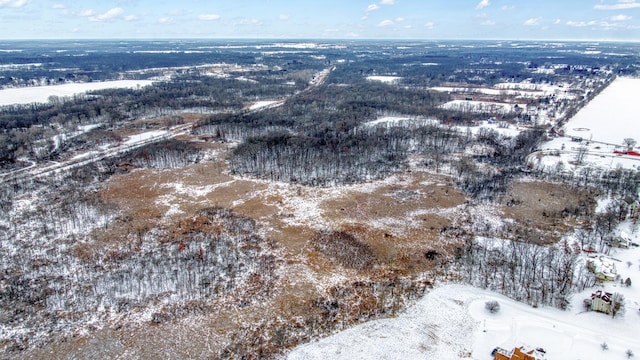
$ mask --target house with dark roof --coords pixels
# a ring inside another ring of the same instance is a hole
[[[612,308],[612,302],[611,300],[612,294],[601,290],[599,290],[591,294],[591,298],[586,300],[585,304],[588,304],[591,310],[608,314],[611,314]]]

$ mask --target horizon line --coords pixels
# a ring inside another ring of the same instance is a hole
[[[0,41],[174,41],[178,40],[185,41],[193,41],[197,40],[204,41],[223,41],[227,40],[240,41],[323,41],[327,42],[336,41],[347,41],[351,42],[364,41],[398,41],[407,42],[414,41],[427,42],[450,41],[463,41],[488,42],[492,41],[499,42],[598,42],[621,43],[640,43],[640,39],[534,39],[498,38],[475,39],[473,38],[435,38],[431,39],[423,38],[334,38],[292,37],[288,38],[284,37],[267,37],[263,38],[257,37],[171,37],[149,38],[73,38],[0,38]]]

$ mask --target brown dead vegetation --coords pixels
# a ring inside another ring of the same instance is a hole
[[[597,192],[589,188],[575,188],[568,185],[533,181],[531,182],[514,182],[509,190],[500,201],[502,211],[506,217],[516,221],[508,227],[515,240],[544,244],[556,242],[560,236],[573,227],[580,218],[592,214],[595,208]]]
[[[339,221],[349,220],[358,222],[384,218],[407,219],[410,214],[420,210],[445,209],[460,205],[466,200],[465,196],[454,188],[449,181],[437,176],[429,177],[422,173],[417,173],[402,184],[396,184],[381,187],[370,193],[359,191],[351,191],[338,198],[325,202],[322,206],[327,218]]]
[[[407,173],[396,183],[337,192],[271,184],[267,182],[230,177],[225,159],[228,145],[197,140],[196,146],[216,154],[208,160],[176,170],[137,169],[125,174],[112,177],[99,193],[103,201],[117,205],[122,213],[114,225],[96,232],[93,242],[76,245],[76,254],[87,261],[95,260],[98,255],[103,259],[116,259],[154,237],[155,241],[179,244],[195,232],[215,233],[221,231],[208,221],[202,209],[216,207],[232,209],[238,215],[257,220],[267,237],[284,250],[283,278],[280,282],[272,285],[264,303],[253,303],[250,298],[195,306],[199,310],[181,317],[161,316],[187,310],[179,307],[158,313],[159,323],[126,326],[121,328],[100,330],[95,336],[113,342],[116,352],[138,354],[143,357],[165,356],[160,350],[170,344],[172,356],[197,357],[219,354],[233,356],[249,350],[269,358],[283,349],[364,320],[394,314],[405,306],[407,299],[420,296],[427,285],[425,280],[415,280],[416,275],[435,268],[454,248],[459,239],[447,235],[457,222],[445,211],[464,204],[466,197],[454,188],[447,178],[420,172]],[[316,200],[317,195],[326,200],[319,202],[321,224],[332,224],[328,230],[313,222],[302,224],[288,222],[291,215],[288,194]],[[262,279],[256,275],[240,293],[250,294],[254,289],[264,289]],[[75,349],[88,349],[93,341],[78,343],[73,340]],[[66,344],[55,346],[63,353],[70,353]],[[265,346],[257,348],[248,341],[256,339]],[[336,276],[350,280],[336,281]],[[144,237],[153,230],[153,237]]]

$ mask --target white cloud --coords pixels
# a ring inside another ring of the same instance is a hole
[[[376,26],[380,27],[384,27],[389,26],[394,24],[395,23],[391,20],[383,20]]]
[[[405,18],[399,17],[394,20],[397,22],[401,22],[405,21]]]
[[[169,17],[163,17],[157,20],[161,24],[170,24],[174,22],[173,18]]]
[[[124,17],[124,20],[128,22],[133,21],[139,20],[137,19],[139,18],[135,15],[128,15]]]
[[[560,19],[556,19],[554,22],[555,25],[557,25],[561,24],[562,20]]]
[[[414,27],[411,25],[406,25],[404,26],[403,27],[403,28],[407,29],[411,29]]]
[[[573,27],[584,27],[593,26],[597,24],[597,21],[587,21],[589,22],[583,21],[573,21],[569,20],[571,21],[567,21],[566,25]]]
[[[52,9],[64,9],[66,8],[65,5],[57,3],[53,5],[52,4]]]
[[[433,29],[435,25],[434,22],[428,22],[424,24],[424,27],[428,29]]]
[[[372,4],[368,6],[365,11],[368,12],[374,11],[379,9],[379,6],[376,4]]]
[[[78,14],[79,16],[86,17],[94,16],[95,15],[95,11],[91,9],[87,9],[80,11]]]
[[[501,8],[502,11],[506,11],[513,10],[515,9],[515,5],[503,5]]]
[[[395,0],[381,0],[380,3],[382,5],[393,5],[395,4]]]
[[[496,22],[491,20],[485,20],[480,23],[480,25],[485,26],[492,26],[496,25]]]
[[[490,6],[490,0],[482,0],[477,4],[476,9],[478,9],[479,10],[484,8]]]
[[[109,21],[121,16],[124,12],[123,8],[117,7],[109,10],[104,13],[93,16],[92,16],[88,19],[91,21],[98,22]]]
[[[594,9],[601,10],[622,10],[627,9],[640,8],[640,3],[639,3],[634,0],[621,0],[617,2],[619,3],[613,4],[598,4],[594,6]]]
[[[619,15],[613,16],[609,18],[609,20],[614,21],[628,21],[632,19],[632,16],[621,14]]]
[[[539,25],[539,22],[541,18],[531,18],[527,20],[524,23],[525,26],[535,26]]]
[[[290,15],[286,14],[280,14],[279,16],[279,20],[286,21],[290,19]]]
[[[202,14],[198,16],[198,19],[204,21],[214,21],[220,19],[220,15],[216,14]]]
[[[242,25],[262,25],[262,23],[260,20],[253,18],[243,18],[245,19],[240,19],[237,23],[237,24]]]
[[[30,1],[28,0],[0,0],[0,8],[9,7],[15,8],[19,8],[24,6]]]

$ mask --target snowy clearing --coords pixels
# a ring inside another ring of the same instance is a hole
[[[399,82],[402,78],[403,77],[391,76],[368,76],[366,79],[370,81],[377,81],[387,83],[394,83]]]
[[[142,133],[130,136],[123,144],[128,145],[136,144],[147,141],[156,139],[165,136],[169,134],[169,132],[164,130],[156,130]]]
[[[271,100],[267,101],[258,101],[254,103],[249,106],[249,110],[256,110],[269,107],[273,107],[278,106],[283,104],[284,102],[280,100]]]
[[[457,111],[481,113],[489,113],[504,114],[521,110],[526,110],[526,105],[511,104],[485,101],[461,100],[454,100],[446,103],[441,106],[444,109]]]
[[[366,127],[387,126],[391,127],[394,126],[406,126],[413,125],[417,126],[432,125],[439,124],[439,121],[436,119],[432,119],[422,118],[407,116],[384,116],[374,120],[362,124]]]
[[[471,86],[449,86],[431,87],[430,90],[441,92],[453,93],[480,94],[496,96],[514,96],[520,98],[536,99],[548,96],[556,96],[557,98],[570,99],[575,98],[575,95],[570,94],[567,89],[570,88],[568,84],[555,85],[547,84],[534,84],[526,82],[518,83],[500,83],[491,88]]]
[[[115,81],[96,82],[86,83],[73,83],[60,85],[14,88],[4,89],[0,90],[0,106],[15,104],[44,103],[48,102],[50,96],[67,97],[91,91],[118,88],[133,88],[151,85],[153,82],[149,80],[119,80]]]
[[[515,301],[493,292],[462,285],[445,285],[437,287],[426,295],[415,305],[396,318],[377,320],[365,323],[321,340],[299,346],[288,355],[288,359],[407,359],[411,358],[436,359],[491,359],[490,352],[497,346],[510,350],[517,346],[543,347],[547,352],[547,359],[586,359],[607,358],[624,359],[627,349],[640,354],[640,344],[637,340],[637,335],[640,331],[640,286],[624,287],[615,282],[594,288],[573,296],[571,310],[563,311],[553,308],[535,308]],[[598,289],[625,294],[626,301],[626,315],[614,319],[602,313],[583,311],[582,301]],[[618,265],[622,278],[640,279],[640,247],[627,250],[619,250],[614,256],[622,263]],[[485,302],[495,299],[500,305],[500,310],[493,315],[485,309]],[[601,348],[601,343],[606,343],[609,349],[604,352]],[[624,265],[628,261],[632,262],[631,266]]]

